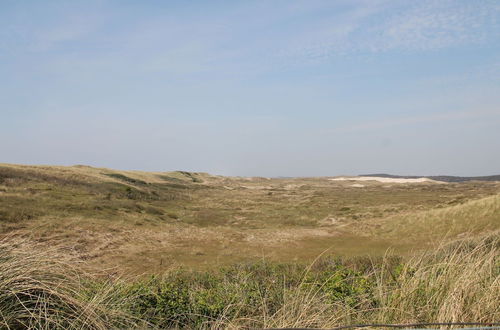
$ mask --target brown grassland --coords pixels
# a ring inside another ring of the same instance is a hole
[[[85,166],[29,166],[0,164],[0,235],[2,239],[0,255],[0,325],[11,328],[34,327],[106,328],[111,327],[326,327],[357,322],[475,321],[492,322],[499,319],[500,267],[498,233],[500,226],[500,182],[426,183],[399,184],[365,181],[362,188],[351,181],[333,181],[328,178],[252,178],[215,176],[203,173],[119,171]],[[16,305],[24,297],[30,302]]]

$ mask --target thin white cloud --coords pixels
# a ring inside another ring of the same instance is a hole
[[[488,27],[493,27],[499,23],[496,18],[499,13],[498,8],[490,3],[482,1],[468,2],[434,0],[432,1],[420,1],[412,8],[399,15],[395,15],[379,28],[380,38],[375,38],[372,43],[372,49],[382,51],[396,48],[410,50],[430,50],[443,48],[466,43],[482,43],[490,37]]]
[[[427,51],[468,44],[479,44],[494,40],[500,41],[500,5],[493,1],[476,1],[421,0],[404,2],[385,2],[381,1],[365,2],[353,2],[354,5],[335,15],[325,18],[323,22],[317,24],[298,37],[292,42],[291,47],[281,52],[288,55],[312,59],[324,59],[338,55],[346,55],[356,53],[374,53],[392,51]]]

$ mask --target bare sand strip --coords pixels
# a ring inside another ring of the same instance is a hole
[[[404,183],[402,184],[409,183],[444,183],[446,182],[438,181],[426,178],[417,178],[413,179],[397,178],[375,177],[363,177],[355,176],[353,177],[341,177],[329,179],[331,181],[376,181],[384,183]]]

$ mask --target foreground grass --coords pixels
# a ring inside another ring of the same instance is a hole
[[[495,234],[476,240],[461,240],[438,247],[431,252],[405,260],[396,257],[372,258],[346,258],[321,257],[310,265],[269,263],[265,261],[249,264],[240,264],[222,269],[202,272],[176,270],[163,275],[124,281],[92,275],[84,271],[58,252],[46,251],[11,238],[3,240],[0,246],[0,328],[84,328],[101,329],[113,327],[140,327],[163,328],[176,327],[199,328],[282,327],[317,327],[322,328],[355,323],[458,322],[493,322],[500,319],[500,236]]]
[[[59,328],[80,328],[107,329],[111,325],[122,327],[134,325],[135,321],[123,309],[127,304],[129,297],[117,294],[116,287],[110,284],[100,285],[100,291],[92,290],[91,276],[87,274],[82,274],[82,269],[75,267],[62,251],[55,251],[39,246],[30,246],[26,241],[10,238],[0,240],[0,328],[42,328],[46,329]]]

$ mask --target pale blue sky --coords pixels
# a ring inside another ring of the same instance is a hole
[[[36,164],[82,164],[123,169],[204,171],[216,174],[251,176],[310,176],[366,173],[480,175],[500,173],[500,1],[403,0],[399,1],[358,0],[248,1],[34,1],[0,0],[0,162]]]

